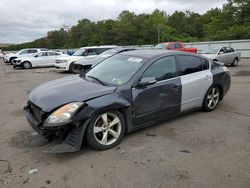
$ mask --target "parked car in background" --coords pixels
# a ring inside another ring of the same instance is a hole
[[[56,58],[61,57],[67,57],[68,55],[61,52],[53,51],[44,51],[33,54],[33,56],[27,57],[20,57],[13,60],[13,68],[20,67],[27,69],[34,67],[47,67],[54,66]]]
[[[155,46],[156,49],[162,49],[173,50],[182,51],[194,53],[197,53],[197,48],[185,48],[185,45],[181,42],[167,42],[165,43],[161,43]]]
[[[5,55],[5,54],[1,49],[0,51],[0,59],[3,59]]]
[[[17,58],[20,57],[28,56],[32,56],[37,53],[43,51],[47,50],[48,49],[35,48],[32,48],[28,49],[23,49],[15,53],[10,53],[5,55],[4,58],[4,62],[7,63],[11,63],[12,65],[12,61]]]
[[[99,55],[95,58],[91,59],[87,59],[76,61],[78,62],[73,63],[72,68],[72,72],[75,74],[77,74],[81,72],[85,72],[85,73],[92,68],[92,67],[108,58],[116,54],[128,51],[135,50],[137,49],[133,48],[127,48],[120,47],[112,49],[111,49],[104,52]]]
[[[64,57],[60,57],[56,59],[55,67],[59,70],[72,72],[72,67],[73,63],[79,60],[82,60],[87,58],[89,59],[94,58],[100,54],[110,49],[116,48],[118,46],[93,46],[91,47],[83,47],[76,51],[72,56]]]
[[[49,149],[48,152],[62,153],[63,152],[72,152],[80,150],[83,140],[87,142],[90,147],[99,150],[103,150],[111,148],[119,144],[126,133],[155,124],[164,120],[178,116],[189,111],[202,108],[205,111],[212,111],[224,97],[230,88],[230,75],[227,68],[218,63],[211,62],[206,58],[200,55],[176,51],[156,50],[135,50],[117,54],[105,60],[94,67],[86,74],[82,76],[78,75],[67,77],[49,82],[38,87],[29,94],[29,100],[25,108],[27,120],[33,128],[35,130],[44,137],[51,138],[61,137],[61,143]]]
[[[211,60],[221,62],[227,65],[236,66],[238,66],[238,64],[241,59],[241,52],[239,52],[235,51],[232,47],[214,47],[216,48],[201,49],[199,53]]]

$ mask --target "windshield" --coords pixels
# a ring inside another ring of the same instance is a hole
[[[85,49],[80,49],[76,51],[72,56],[83,56],[85,51]]]
[[[210,48],[208,49],[204,49],[200,50],[200,53],[203,54],[216,54],[218,52],[219,48]]]
[[[101,63],[97,65],[86,74],[86,78],[87,77],[93,78],[106,85],[113,85],[117,86],[122,85],[129,81],[133,75],[137,72],[139,68],[143,65],[144,59],[141,58],[122,55],[119,54],[105,60]]]
[[[165,49],[165,47],[166,45],[162,43],[163,44],[158,44],[153,48],[158,49]]]
[[[117,53],[118,50],[116,49],[111,49],[109,50],[108,50],[100,54],[99,57],[108,57],[113,55]]]

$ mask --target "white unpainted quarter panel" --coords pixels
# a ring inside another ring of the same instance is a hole
[[[192,109],[197,107],[201,107],[203,102],[204,97],[209,87],[212,85],[213,81],[213,76],[210,70],[210,69],[198,72],[181,76],[182,90],[181,112]]]

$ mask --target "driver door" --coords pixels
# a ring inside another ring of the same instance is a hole
[[[157,60],[150,65],[145,71],[140,78],[155,77],[157,82],[154,84],[143,87],[136,87],[132,88],[133,107],[135,115],[134,124],[137,125],[156,120],[164,119],[180,112],[181,104],[181,80],[178,76],[176,63],[175,56],[167,56]]]

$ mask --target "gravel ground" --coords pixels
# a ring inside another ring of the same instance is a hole
[[[232,75],[232,84],[229,92],[215,111],[208,113],[198,111],[164,123],[135,132],[126,136],[120,146],[106,151],[95,151],[85,146],[80,152],[68,154],[46,154],[41,152],[46,146],[39,146],[38,137],[28,124],[26,120],[22,109],[26,103],[28,93],[39,84],[58,78],[71,75],[66,73],[58,73],[52,68],[24,70],[15,70],[9,65],[0,62],[0,138],[0,187],[36,187],[40,188],[49,187],[104,187],[146,187],[209,187],[250,187],[250,69],[250,60],[242,60],[238,68],[229,67]]]

